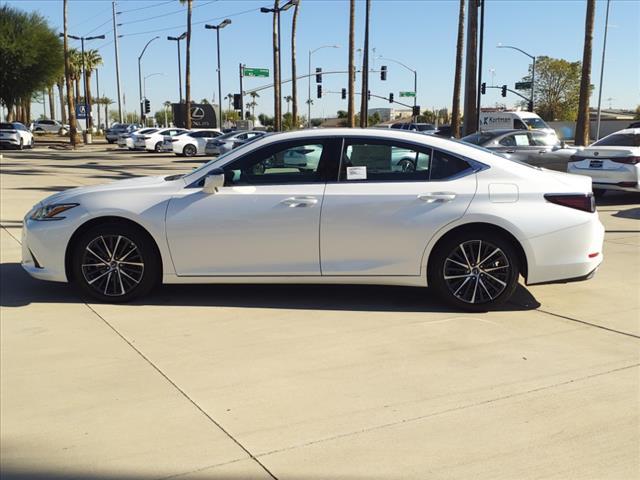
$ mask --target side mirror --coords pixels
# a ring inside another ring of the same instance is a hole
[[[215,194],[220,188],[224,186],[225,177],[223,169],[218,168],[211,171],[207,175],[204,180],[203,192],[209,194]]]

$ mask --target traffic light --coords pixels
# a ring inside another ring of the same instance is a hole
[[[342,88],[341,93],[341,97],[343,100],[346,99],[347,92],[346,88]]]
[[[322,83],[322,69],[319,67],[317,67],[316,70],[316,83]]]
[[[481,94],[486,94],[486,84],[484,81],[481,85]]]
[[[528,104],[528,111],[533,113],[534,109],[533,101],[529,101]]]
[[[420,106],[417,105],[412,107],[412,115],[416,117],[420,115]]]
[[[506,97],[507,95],[507,85],[503,85],[501,89],[501,95],[502,97]]]
[[[322,86],[323,85],[319,84],[317,86],[317,99],[322,98]]]
[[[147,99],[145,99],[144,102],[144,113],[146,114],[150,113],[150,101]]]
[[[382,81],[386,81],[387,79],[387,66],[381,66],[380,77],[380,78]]]
[[[234,94],[233,97],[233,104],[234,110],[242,110],[242,95],[240,94]]]
[[[370,100],[371,98],[371,93],[369,89],[367,92],[367,100]]]
[[[391,93],[389,95],[389,103],[393,103],[394,101],[394,95],[395,94]]]

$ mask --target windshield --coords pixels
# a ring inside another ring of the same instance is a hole
[[[603,138],[592,145],[593,146],[617,146],[636,147],[640,147],[640,135],[631,133],[616,133]]]
[[[545,129],[550,128],[542,119],[538,118],[524,118],[526,119],[522,119],[529,129]]]
[[[483,152],[491,154],[502,159],[510,161],[534,169],[539,170],[539,168],[526,163],[515,159],[508,156],[500,152],[494,151],[481,146],[466,142],[464,139],[458,139],[452,138],[447,140],[459,143],[461,143],[466,146]]]
[[[142,134],[147,133],[153,133],[157,131],[157,129],[153,128],[146,128],[148,129],[143,129],[137,132]]]

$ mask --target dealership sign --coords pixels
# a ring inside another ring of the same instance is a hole
[[[219,123],[217,117],[216,112],[211,104],[197,104],[191,103],[190,109],[191,123],[191,128],[219,128]],[[173,121],[174,125],[179,128],[186,128],[185,119],[185,115],[186,103],[172,103]]]

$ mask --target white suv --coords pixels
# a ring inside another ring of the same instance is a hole
[[[11,146],[21,150],[26,147],[33,148],[34,143],[33,134],[22,123],[16,122],[7,123],[3,121],[0,125],[0,145],[5,146]]]
[[[61,123],[56,120],[41,119],[34,122],[31,127],[32,132],[37,133],[53,133],[57,134],[62,135],[69,131],[70,127]]]

